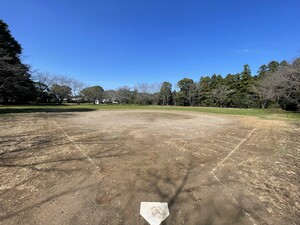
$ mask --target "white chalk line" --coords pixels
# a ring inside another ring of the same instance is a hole
[[[78,144],[76,144],[72,138],[68,135],[56,121],[52,120],[53,122],[61,131],[68,139],[81,153],[91,164],[95,165],[95,164],[94,160],[87,155],[84,150],[81,150],[83,149],[79,147]],[[100,169],[97,165],[96,168],[98,170]]]
[[[244,211],[246,210],[243,210],[244,214],[250,219],[253,225],[257,225],[255,222],[255,221],[251,215],[247,212]]]
[[[210,172],[215,179],[215,181],[216,179],[219,183],[220,181],[216,175],[215,175],[213,171],[210,171]]]
[[[247,141],[254,132],[256,129],[255,127],[239,144],[235,146],[235,148],[223,159],[218,163],[217,162],[217,166],[212,169],[211,172],[212,173],[213,173],[221,166],[223,166],[223,163],[227,160],[228,160],[231,155],[246,141]]]
[[[223,166],[224,162],[229,159],[232,154],[246,141],[248,140],[255,131],[256,130],[255,128],[237,145],[236,145],[234,149],[223,159],[218,163],[217,164],[210,172],[217,182],[221,182],[217,176],[215,175],[215,171],[221,166]],[[242,208],[243,213],[250,219],[253,225],[258,225],[255,222],[255,221],[251,215],[243,209]],[[234,204],[238,205],[238,204],[235,198],[233,197],[232,196],[233,202]]]

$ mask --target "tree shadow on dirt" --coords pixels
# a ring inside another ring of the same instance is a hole
[[[64,146],[71,146],[75,149],[76,142],[66,141],[68,142],[60,143],[55,141],[56,139],[48,140],[50,139],[46,139],[35,142],[35,145],[28,147],[22,147],[9,151],[5,151],[0,153],[0,167],[14,168],[27,168],[38,171],[43,172],[55,171],[62,172],[69,172],[73,170],[70,168],[62,170],[59,167],[61,163],[78,162],[80,161],[88,164],[90,163],[87,157],[83,155],[79,156],[74,156],[73,154],[65,155],[58,155],[49,159],[39,159],[40,156],[47,155],[53,147]],[[111,146],[107,146],[99,151],[89,152],[89,158],[96,160],[107,158],[112,158],[125,156],[129,156],[134,153],[132,153],[121,147]],[[40,166],[44,166],[47,165],[47,168],[43,168]],[[88,142],[84,144],[88,147]],[[47,148],[47,146],[51,146],[51,149]]]
[[[84,190],[93,188],[99,185],[99,183],[94,183],[86,185],[79,187],[70,187],[69,189],[62,191],[58,191],[58,193],[51,195],[34,203],[35,204],[30,204],[24,207],[20,207],[18,210],[14,211],[9,211],[5,214],[1,216],[0,217],[0,222],[4,220],[15,216],[23,212],[23,213],[29,210],[40,207],[41,206],[46,203],[53,201],[59,198],[69,194],[75,193],[81,190]],[[80,183],[84,183],[84,182],[88,177],[83,178]]]
[[[159,201],[168,203],[170,214],[168,218],[161,225],[190,224],[208,225],[215,224],[244,224],[247,219],[245,216],[245,211],[242,205],[242,195],[233,202],[231,196],[221,189],[213,189],[217,184],[212,178],[210,182],[200,186],[195,185],[191,177],[192,172],[198,165],[191,160],[188,164],[177,163],[172,165],[172,168],[165,167],[165,169],[156,170],[152,168],[147,171],[148,178],[144,180],[144,188],[138,189],[135,194],[136,196],[140,193],[154,193],[159,196],[153,199],[160,199]],[[131,224],[132,222],[127,212],[124,212],[121,219],[123,224]],[[142,218],[144,225],[148,224]]]
[[[58,182],[56,179],[61,179],[79,176],[84,176],[88,178],[98,165],[100,170],[104,166],[99,163],[102,159],[108,158],[123,157],[132,154],[128,151],[126,146],[116,147],[114,141],[118,142],[118,139],[111,139],[111,143],[104,147],[88,153],[89,158],[79,151],[78,146],[83,145],[89,150],[89,140],[81,139],[76,142],[62,137],[60,132],[51,131],[41,136],[37,136],[29,135],[25,132],[14,135],[1,136],[0,145],[1,150],[0,153],[0,167],[1,171],[5,171],[11,174],[28,174],[23,171],[30,171],[28,177],[21,182],[17,182],[10,188],[0,190],[0,193],[3,200],[2,211],[2,216],[0,212],[0,221],[14,216],[39,206],[54,199],[80,190],[79,188],[75,189],[75,187],[81,186],[81,183],[74,183],[74,188],[60,192],[59,190],[53,195],[48,195],[46,200],[38,199],[33,203],[19,202],[12,200],[12,196],[19,194],[19,189],[27,185],[34,185],[37,181],[47,179],[46,184],[51,186],[50,182]],[[95,138],[91,144],[103,143],[105,141],[100,138],[97,143]],[[91,158],[96,161],[96,165],[88,160]],[[17,210],[5,210],[11,206]],[[5,185],[6,178],[1,179]],[[92,188],[92,186],[85,186],[85,188]],[[56,174],[54,179],[52,174]],[[65,151],[66,147],[69,151]],[[13,180],[13,177],[8,178]],[[95,184],[94,187],[99,184]]]

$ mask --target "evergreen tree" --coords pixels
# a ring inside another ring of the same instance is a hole
[[[164,81],[166,82],[163,82],[160,90],[160,96],[162,104],[163,105],[171,105],[172,103],[172,84],[168,82]]]
[[[245,66],[244,64],[244,69],[242,73],[241,74],[241,91],[243,92],[247,92],[249,88],[249,87],[252,83],[253,80],[252,79],[250,67],[247,63]]]
[[[276,72],[277,71],[280,64],[276,61],[271,61],[268,65],[267,67],[269,72],[270,71],[272,73]]]
[[[0,100],[2,97],[2,101],[23,101],[32,100],[35,96],[35,88],[33,83],[30,77],[29,71],[29,67],[21,62],[20,56],[22,52],[22,48],[20,44],[13,38],[8,28],[8,25],[2,20],[0,20]]]
[[[264,63],[263,65],[259,67],[259,69],[257,73],[258,73],[258,77],[262,77],[266,74],[267,70],[267,67]]]
[[[194,101],[196,86],[193,80],[188,78],[185,78],[181,80],[177,83],[177,85],[180,89],[180,95],[179,92],[177,96],[180,96],[180,104],[183,105],[188,106],[192,106],[194,102]]]

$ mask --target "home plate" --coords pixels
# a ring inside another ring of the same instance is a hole
[[[162,221],[164,221],[169,215],[168,203],[160,202],[141,202],[140,209],[140,215],[151,225],[160,225]]]

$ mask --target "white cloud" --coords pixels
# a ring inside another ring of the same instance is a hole
[[[250,49],[239,49],[241,50],[237,50],[234,52],[241,53],[249,53],[254,51]]]
[[[264,51],[255,49],[240,49],[238,50],[234,50],[235,53],[248,54],[248,53],[261,54],[266,53]]]

